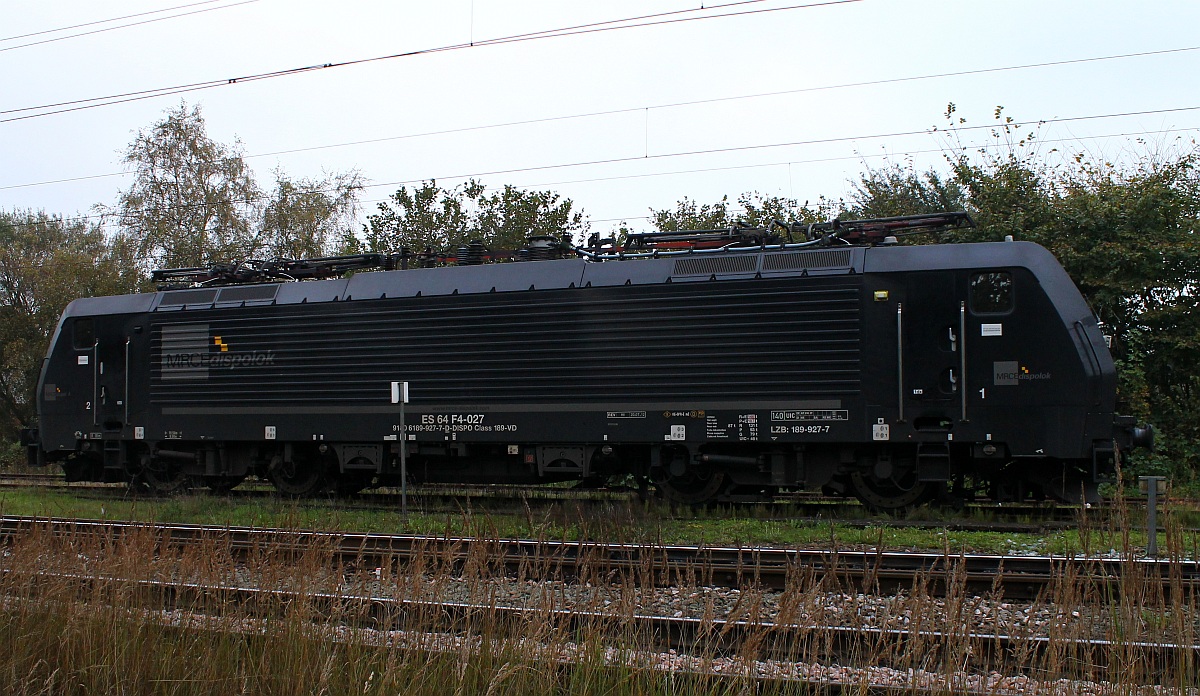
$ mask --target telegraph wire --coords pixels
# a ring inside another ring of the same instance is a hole
[[[707,11],[717,8],[761,2],[765,0],[743,0],[736,2],[703,8],[592,23],[432,48],[422,49],[375,57],[312,65],[243,76],[140,91],[4,110],[0,110],[0,114],[11,114],[32,111],[40,112],[0,119],[0,123],[5,123],[153,98],[242,83],[258,81],[328,69],[458,50],[551,38],[559,38],[593,33],[764,13],[862,2],[863,0],[826,0],[780,7],[745,10],[700,16],[644,21],[640,20],[685,12]]]
[[[1200,46],[1186,47],[1033,63],[884,79],[860,82],[823,85],[768,92],[672,102],[653,105],[621,108],[463,127],[306,147],[243,155],[248,159],[340,148],[477,131],[597,117],[721,102],[870,86],[1010,71],[1050,67],[1198,51]],[[127,175],[121,172],[0,186],[0,190],[64,183],[87,179]]]
[[[242,0],[228,5],[200,9],[169,16],[143,20],[126,24],[87,31],[69,35],[40,40],[14,46],[0,48],[0,52],[4,52],[75,38],[142,25],[230,8],[257,2],[261,0]],[[105,23],[122,19],[164,12],[218,1],[220,0],[206,0],[206,2],[195,3],[167,9],[135,14],[122,18],[97,21],[60,29],[47,30],[23,36],[33,36],[62,31],[73,28]],[[23,37],[18,36],[0,39],[0,41],[12,40]]]

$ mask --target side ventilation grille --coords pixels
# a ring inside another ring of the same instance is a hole
[[[758,254],[740,254],[725,256],[710,256],[692,257],[676,260],[673,275],[679,276],[696,275],[708,275],[724,273],[754,273],[757,269]]]
[[[789,252],[765,255],[763,271],[776,271],[806,269],[833,268],[843,268],[851,266],[851,252],[848,248],[841,250],[832,250]]]

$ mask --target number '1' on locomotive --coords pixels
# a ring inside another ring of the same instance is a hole
[[[400,445],[405,445],[410,481],[522,483],[635,478],[677,502],[698,503],[802,489],[850,492],[877,509],[913,506],[947,491],[981,490],[1001,501],[1041,495],[1072,501],[1093,497],[1123,451],[1152,442],[1153,432],[1116,413],[1116,372],[1101,326],[1062,267],[1046,249],[1028,242],[895,245],[893,233],[969,224],[965,214],[948,214],[780,227],[788,238],[760,228],[635,235],[619,247],[599,242],[574,249],[544,238],[520,253],[521,262],[488,263],[479,244],[460,250],[454,266],[424,267],[414,255],[348,257],[169,271],[157,275],[188,286],[145,294],[77,299],[64,312],[47,355],[38,388],[39,428],[23,433],[32,462],[59,462],[73,480],[141,480],[163,490],[196,479],[221,490],[251,475],[269,478],[282,493],[302,496],[330,486],[345,491],[398,483]],[[410,384],[403,424],[390,394],[393,380]],[[335,277],[365,264],[404,268]]]

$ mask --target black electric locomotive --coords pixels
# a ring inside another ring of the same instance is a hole
[[[1122,450],[1150,442],[1152,432],[1115,413],[1117,375],[1096,317],[1053,255],[1035,243],[1007,242],[916,246],[894,244],[895,231],[967,224],[963,213],[809,225],[800,243],[761,229],[634,236],[621,249],[595,242],[572,258],[484,264],[482,248],[464,249],[458,265],[370,272],[299,283],[279,279],[339,274],[356,264],[421,265],[406,255],[284,262],[159,274],[190,286],[153,293],[76,300],[64,312],[47,355],[38,389],[39,429],[25,433],[32,461],[61,463],[71,480],[142,480],[161,490],[199,479],[217,489],[235,486],[248,475],[267,477],[284,494],[305,495],[330,486],[346,491],[399,482],[399,448],[404,445],[410,481],[519,483],[635,477],[675,501],[694,503],[801,488],[843,491],[879,508],[910,507],[948,489],[981,488],[1002,501],[1042,494],[1070,501],[1093,496]],[[553,257],[561,248],[544,240],[521,253],[524,258]],[[402,421],[390,385],[406,381],[410,397]]]

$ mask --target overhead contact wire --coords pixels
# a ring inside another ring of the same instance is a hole
[[[0,52],[4,52],[76,38],[152,23],[231,8],[257,2],[261,0],[242,0],[228,5],[206,8],[164,17],[155,18],[58,37],[51,38],[8,47],[0,48]],[[32,36],[63,31],[74,27],[43,31],[25,35]],[[87,23],[75,26],[80,27],[104,23],[119,20],[113,19]],[[171,10],[158,10],[152,12],[142,13],[126,16],[134,17],[170,11]],[[190,5],[185,5],[175,9],[180,9],[206,3],[201,2]],[[20,37],[10,37],[1,41],[12,40]],[[208,0],[208,2],[215,2],[219,0]]]
[[[865,0],[825,0],[827,1],[691,17],[646,21],[642,19],[688,12],[701,11],[696,9],[586,24],[483,40],[346,61],[319,64],[218,80],[213,80],[172,87],[168,87],[14,109],[0,110],[0,114],[8,114],[35,111],[41,112],[0,119],[3,123],[83,110],[234,84],[270,79],[322,70],[479,47],[552,38],[557,38],[601,32],[764,13],[861,2]],[[761,2],[766,0],[743,0],[739,2],[702,8],[704,12],[715,8]]]
[[[256,158],[401,140],[561,121],[696,105],[711,103],[868,86],[1008,71],[1049,67],[1187,52],[1200,50],[1199,46],[1139,52],[1034,63],[912,76],[830,85],[822,85],[760,93],[675,102],[646,106],[630,107],[556,116],[545,117],[424,132],[258,153],[245,155],[246,158]],[[0,190],[68,182],[84,179],[125,175],[119,172],[56,180],[1,186]],[[197,88],[209,83],[195,83]]]

